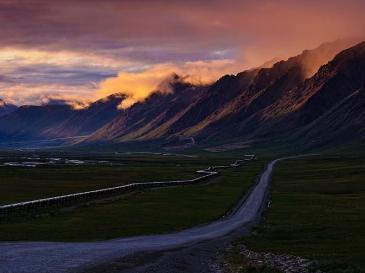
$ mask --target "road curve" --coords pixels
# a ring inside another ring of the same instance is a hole
[[[266,197],[270,182],[271,175],[274,165],[281,159],[277,159],[269,163],[257,183],[248,196],[231,215],[208,224],[195,227],[174,233],[159,235],[142,236],[97,242],[68,243],[48,242],[7,242],[0,243],[0,272],[5,273],[50,273],[73,272],[77,269],[99,263],[103,263],[141,251],[160,251],[175,248],[202,241],[221,237],[257,220],[262,210],[262,206],[266,204]]]

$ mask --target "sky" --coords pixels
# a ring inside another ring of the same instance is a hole
[[[122,107],[128,107],[138,100],[142,100],[164,80],[175,72],[193,83],[208,83],[225,74],[235,73],[257,66],[275,57],[285,58],[299,53],[303,50],[313,48],[324,42],[348,37],[363,36],[365,1],[353,0],[310,0],[300,1],[278,0],[274,1],[262,0],[186,0],[182,1],[168,0],[77,0],[48,1],[38,0],[0,0],[0,98],[19,105],[26,104],[41,104],[60,99],[88,102],[116,92],[124,92],[130,97]]]

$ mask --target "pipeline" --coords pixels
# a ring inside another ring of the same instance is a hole
[[[150,182],[133,183],[125,185],[84,192],[70,194],[28,201],[0,206],[0,217],[5,217],[15,213],[22,213],[41,208],[46,208],[52,206],[64,206],[68,204],[98,199],[109,196],[114,196],[140,190],[165,187],[180,186],[198,184],[211,178],[219,175],[218,169],[232,168],[241,166],[243,162],[248,160],[238,160],[231,164],[222,166],[212,166],[202,170],[197,170],[196,173],[203,175],[193,179],[172,181]],[[249,160],[255,159],[253,158]]]

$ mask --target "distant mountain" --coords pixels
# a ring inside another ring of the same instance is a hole
[[[95,102],[83,109],[75,109],[70,105],[62,103],[50,104],[39,106],[22,106],[15,111],[8,115],[0,117],[0,141],[5,142],[13,141],[44,140],[58,138],[68,138],[90,134],[115,118],[119,113],[118,106],[124,98],[124,95],[119,94],[115,94]]]
[[[17,108],[18,107],[12,104],[9,104],[4,101],[1,98],[0,101],[0,117],[8,114],[16,110]]]
[[[285,61],[280,61],[267,67],[261,67],[242,72],[236,75],[226,75],[214,83],[206,86],[196,86],[180,80],[177,75],[171,85],[172,92],[166,94],[157,92],[142,102],[137,103],[127,109],[121,110],[117,108],[126,96],[122,94],[116,94],[96,102],[83,109],[78,110],[62,105],[30,107],[21,107],[11,114],[0,118],[0,140],[70,138],[83,135],[77,142],[78,145],[115,145],[112,147],[130,147],[149,143],[156,148],[177,149],[195,146],[206,148],[217,146],[213,151],[237,147],[248,147],[268,142],[270,146],[281,145],[296,150],[301,150],[359,143],[364,143],[365,113],[365,43],[354,45],[354,41],[340,40],[332,43],[326,43],[313,50],[305,50],[300,54]]]
[[[69,105],[46,105],[44,106],[24,106],[20,107],[15,111],[5,116],[0,117],[0,140],[4,142],[17,141],[40,139],[46,139],[51,136],[47,134],[47,130],[56,124],[63,122],[73,114],[74,110]]]
[[[57,124],[47,131],[50,136],[57,137],[68,137],[88,135],[93,133],[100,128],[118,116],[123,111],[118,109],[118,107],[121,103],[125,97],[123,94],[117,93],[104,98],[99,100],[91,104],[87,107],[76,111],[67,119],[64,122]]]
[[[188,111],[194,102],[206,91],[206,87],[198,87],[193,85],[180,82],[175,82],[172,87],[174,92],[167,94],[155,93],[149,97],[146,101],[136,104],[122,113],[112,121],[101,128],[89,137],[87,141],[93,142],[96,141],[108,141],[118,139],[118,141],[141,140],[146,140],[166,137],[172,134],[171,127],[175,121],[179,119],[181,115]]]

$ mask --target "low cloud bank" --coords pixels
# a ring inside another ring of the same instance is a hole
[[[121,108],[125,109],[131,106],[137,102],[142,102],[154,92],[168,93],[172,92],[170,84],[177,80],[191,83],[196,85],[209,84],[225,74],[236,73],[238,69],[236,64],[231,60],[215,60],[213,61],[209,61],[187,62],[180,65],[172,64],[168,63],[152,66],[140,71],[132,72],[120,72],[117,77],[111,77],[101,82],[98,94],[101,97],[120,92],[124,93],[127,97],[120,106]],[[174,75],[178,75],[180,77],[175,77]]]

